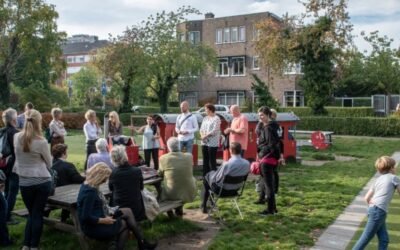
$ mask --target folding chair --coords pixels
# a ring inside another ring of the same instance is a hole
[[[210,215],[213,210],[216,210],[218,214],[219,219],[222,220],[217,203],[219,199],[227,199],[225,198],[231,199],[232,202],[238,211],[240,215],[241,219],[243,219],[243,216],[238,204],[238,200],[242,194],[244,189],[247,178],[248,175],[242,176],[232,176],[226,175],[228,176],[225,176],[222,183],[223,183],[222,188],[221,188],[217,185],[215,183],[211,186],[209,191],[210,195],[211,208],[208,213]],[[242,184],[240,185],[242,186],[235,190],[228,190],[224,189],[224,188],[226,184]]]

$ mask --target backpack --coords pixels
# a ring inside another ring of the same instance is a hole
[[[48,143],[51,143],[53,137],[53,133],[50,132],[50,128],[46,128],[45,131],[45,138],[46,138]]]
[[[7,130],[6,128],[2,128],[0,131],[0,152],[3,156],[0,159],[0,168],[5,168],[7,165],[7,156],[11,155],[12,154],[11,149],[11,147],[8,142],[8,135]]]

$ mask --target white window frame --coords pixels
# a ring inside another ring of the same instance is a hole
[[[245,76],[246,74],[246,62],[245,57],[232,57],[231,60],[231,76]],[[234,71],[234,62],[232,62],[236,59],[240,59],[239,58],[243,59],[243,74],[235,74]]]
[[[196,45],[196,44],[200,44],[201,40],[200,35],[200,31],[189,31],[188,35],[188,39],[191,44]],[[194,34],[198,34],[198,41],[194,40],[196,39],[196,35]],[[194,35],[193,37],[193,41],[192,39],[192,35]]]
[[[182,33],[179,33],[179,41],[181,42],[185,42],[186,40],[186,35],[183,31]]]
[[[226,28],[224,28],[223,33],[223,43],[229,43],[231,42],[230,37],[231,39],[230,34],[230,28],[228,27]]]
[[[252,59],[252,69],[255,70],[260,70],[260,65],[259,56],[253,56]],[[255,65],[255,61],[257,61],[257,65],[258,64],[256,68]]]
[[[246,42],[246,27],[244,26],[239,26],[238,33],[238,41],[241,42]]]
[[[223,32],[224,32],[222,28],[218,28],[220,29],[216,29],[216,38],[215,43],[218,44],[222,44],[223,42]]]
[[[245,91],[241,91],[240,90],[236,91],[218,91],[217,96],[218,104],[225,105],[232,105],[227,103],[228,95],[236,94],[236,103],[234,104],[241,106],[239,105],[244,105],[246,101],[246,98]],[[243,103],[240,103],[240,99],[243,98]],[[223,99],[222,103],[221,100],[222,99]],[[221,96],[221,99],[220,98]]]
[[[238,27],[231,27],[231,32],[230,30],[231,38],[231,43],[234,43],[239,42],[239,31]],[[236,32],[236,36],[234,36],[234,29]]]
[[[261,29],[257,29],[255,25],[253,25],[253,41],[259,41],[261,34]]]
[[[229,77],[230,75],[229,59],[228,57],[224,57],[222,58],[218,58],[218,64],[216,74],[217,77]],[[219,73],[221,63],[226,64],[227,71],[226,74],[220,74],[220,71]],[[221,60],[226,60],[226,62],[221,62]]]
[[[286,107],[300,107],[304,106],[304,95],[303,91],[297,90],[287,90],[289,91],[284,91],[283,100],[283,106]],[[288,101],[289,97],[293,100],[291,100],[292,106],[288,105]],[[297,98],[299,98],[299,105],[297,105]]]

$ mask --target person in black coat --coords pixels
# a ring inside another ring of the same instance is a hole
[[[270,118],[271,112],[269,108],[264,106],[259,109],[258,113],[260,120],[260,122],[257,127],[256,130],[258,138],[257,141],[257,149],[258,157],[260,160],[261,169],[261,173],[263,177],[264,183],[265,193],[267,197],[267,209],[264,210],[259,214],[266,215],[277,213],[275,197],[275,192],[276,192],[274,168],[277,168],[278,162],[283,161],[281,151],[281,142],[278,133],[279,128],[279,124],[275,121]],[[260,197],[261,200],[264,197]]]
[[[64,144],[57,144],[52,147],[53,163],[52,168],[56,173],[56,187],[58,187],[73,184],[79,184],[84,183],[85,177],[81,176],[74,165],[74,164],[66,161],[68,155],[67,152],[68,146]],[[69,216],[69,211],[63,209],[61,213],[61,221],[64,223]]]
[[[109,188],[112,192],[112,197],[113,205],[126,208],[131,208],[136,220],[139,221],[146,219],[145,211],[141,192],[143,189],[143,177],[142,172],[139,168],[129,165],[127,157],[124,146],[114,146],[110,153],[112,162],[116,167],[113,171],[109,179]]]
[[[17,120],[17,111],[11,108],[9,108],[2,113],[2,120],[6,127],[1,130],[7,134],[7,143],[10,149],[7,155],[5,152],[0,152],[2,158],[7,158],[6,168],[4,170],[6,177],[5,188],[4,192],[8,207],[7,206],[6,217],[7,223],[16,225],[17,221],[11,220],[11,212],[14,208],[19,189],[19,178],[17,174],[12,172],[15,161],[14,136],[18,131],[16,128]]]
[[[154,249],[157,244],[153,244],[148,242],[144,239],[132,212],[130,208],[120,208],[111,215],[106,199],[99,189],[100,186],[107,181],[111,173],[111,171],[107,165],[101,162],[96,164],[88,170],[85,182],[81,186],[77,200],[77,208],[78,216],[83,233],[88,237],[99,240],[108,240],[117,239],[117,250],[122,250],[128,240],[130,231],[133,233],[138,243],[139,250]]]
[[[77,170],[75,166],[71,163],[66,161],[68,155],[67,152],[68,146],[64,144],[56,144],[52,149],[52,154],[54,158],[53,161],[52,169],[56,171],[57,175],[56,187],[63,186],[71,184],[82,184],[85,179]]]

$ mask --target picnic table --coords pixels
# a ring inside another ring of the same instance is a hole
[[[79,191],[81,184],[73,184],[69,185],[63,186],[55,188],[55,195],[48,197],[46,208],[49,211],[56,209],[62,209],[66,210],[70,212],[73,224],[64,223],[57,219],[48,217],[44,217],[44,223],[47,225],[62,231],[72,233],[77,235],[82,249],[88,249],[88,243],[82,231],[81,230],[77,212],[77,199]],[[161,184],[162,178],[153,172],[142,171],[145,185],[153,185],[157,189],[158,197],[161,193]],[[103,183],[99,188],[102,193],[106,196],[111,194],[107,183]],[[21,214],[15,213],[22,216],[23,210],[20,210]]]

